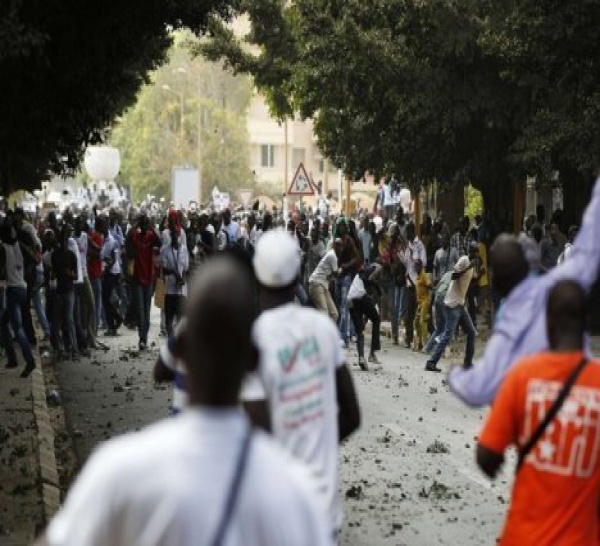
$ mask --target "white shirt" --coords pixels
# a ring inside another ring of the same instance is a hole
[[[163,267],[173,271],[177,271],[179,276],[185,280],[185,274],[189,268],[189,254],[186,246],[180,243],[178,249],[174,249],[171,245],[163,247],[161,252],[162,256],[162,263]],[[172,295],[187,295],[187,283],[181,286],[177,286],[177,278],[175,274],[165,274],[165,294]]]
[[[41,251],[42,247],[42,244],[39,238],[38,234],[36,230],[32,224],[28,222],[24,222],[21,228],[23,231],[27,232],[33,241],[35,247]],[[37,272],[43,272],[43,266],[41,262],[36,266]]]
[[[88,234],[82,231],[79,237],[76,239],[78,250],[80,260],[82,276],[86,277],[88,276],[87,269],[87,264],[88,242]]]
[[[62,509],[47,528],[47,541],[52,546],[74,545],[81,546],[208,546],[212,544],[222,515],[244,437],[250,424],[239,410],[210,410],[190,409],[178,417],[162,421],[139,432],[111,440],[94,453],[73,486]],[[319,546],[332,544],[331,535],[305,483],[306,475],[263,433],[255,433],[252,438],[249,457],[232,517],[224,541],[224,546]]]
[[[344,357],[340,348],[338,329],[329,317],[316,310],[289,304],[262,313],[253,326],[253,339],[260,351],[259,378],[249,379],[242,390],[242,401],[266,399],[269,406],[273,436],[290,454],[307,465],[313,478],[317,493],[329,518],[330,530],[337,530],[341,525],[342,513],[338,490],[338,443],[339,439],[336,376],[337,369],[344,364]]]
[[[412,280],[415,285],[416,285],[418,275],[415,266],[415,262],[417,259],[421,260],[424,270],[427,264],[427,256],[425,247],[418,237],[415,237],[412,243],[409,243],[404,253],[404,257],[401,253],[400,258],[406,266],[407,270],[407,274]],[[407,286],[413,286],[407,279]]]
[[[117,275],[122,272],[121,265],[120,251],[120,247],[119,243],[115,239],[109,231],[108,234],[104,237],[103,246],[101,250],[100,257],[103,260],[110,257],[116,260],[110,270],[110,273]]]
[[[392,197],[392,195],[391,188],[389,184],[384,184],[383,188],[383,205],[386,206],[390,206],[394,204]]]
[[[161,242],[163,247],[171,245],[171,237],[169,229],[165,229],[161,234]],[[187,236],[185,230],[181,229],[179,236],[179,243],[187,247]]]
[[[68,249],[75,255],[77,264],[77,278],[73,282],[76,284],[83,284],[83,277],[81,261],[80,254],[77,243],[74,238],[70,237],[68,241]]]
[[[467,292],[473,276],[473,269],[471,268],[463,273],[460,277],[451,281],[446,297],[444,301],[445,305],[451,308],[455,308],[459,306],[464,306]],[[468,257],[464,256],[458,260],[457,265],[465,264],[461,267],[468,267],[470,263]]]
[[[327,288],[329,284],[329,278],[338,268],[338,260],[334,250],[332,249],[327,252],[320,261],[309,278],[309,282],[323,286]]]
[[[5,251],[6,261],[7,287],[20,288],[27,288],[27,285],[24,279],[24,270],[23,257],[18,243],[16,241],[15,244],[11,245],[4,243],[3,244]]]
[[[175,349],[176,337],[170,337],[166,343],[160,349],[158,358],[162,365],[173,373],[173,397],[171,409],[173,413],[179,413],[187,406],[188,398],[186,387],[187,372],[183,361],[175,356]],[[183,322],[179,322],[177,326],[179,328]]]
[[[227,236],[227,244],[231,247],[235,245],[240,237],[240,228],[238,222],[231,221],[229,225],[223,224],[222,229],[226,232]]]
[[[435,281],[439,280],[446,273],[452,270],[459,258],[458,251],[453,247],[448,247],[447,249],[441,248],[437,250],[434,256],[433,268],[434,278]]]

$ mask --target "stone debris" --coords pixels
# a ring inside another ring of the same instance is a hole
[[[427,447],[427,453],[436,454],[445,454],[450,452],[448,445],[444,443],[437,440],[434,441],[434,442]]]
[[[362,486],[360,485],[353,485],[347,490],[345,495],[347,499],[361,500],[364,498]]]
[[[459,494],[441,482],[434,481],[432,485],[428,488],[424,487],[420,490],[419,495],[420,498],[444,501],[453,500],[458,500],[461,498]]]

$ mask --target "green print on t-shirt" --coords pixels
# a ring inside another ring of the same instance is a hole
[[[278,350],[278,356],[280,365],[286,373],[290,373],[299,359],[308,360],[310,365],[313,365],[319,356],[319,348],[318,343],[315,337],[312,336],[299,342],[292,348],[288,347]]]

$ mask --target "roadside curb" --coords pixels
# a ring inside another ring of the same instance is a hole
[[[35,353],[38,364],[31,375],[32,381],[32,400],[34,416],[37,432],[38,462],[41,487],[41,497],[43,508],[44,524],[48,523],[60,507],[60,484],[55,451],[55,436],[46,400],[46,386],[43,371],[43,363],[38,349]]]

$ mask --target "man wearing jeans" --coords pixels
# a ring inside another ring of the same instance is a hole
[[[69,248],[69,241],[71,233],[70,227],[67,223],[59,234],[60,244],[53,252],[51,258],[52,275],[56,288],[56,296],[53,307],[52,326],[52,345],[58,350],[61,357],[65,357],[65,350],[70,352],[72,358],[76,358],[78,347],[74,317],[74,306],[75,302],[74,283],[77,279],[78,273],[78,262],[76,254]]]
[[[451,283],[444,301],[446,323],[444,331],[433,355],[427,360],[425,371],[441,372],[437,365],[446,347],[451,340],[459,322],[467,334],[467,342],[464,363],[465,368],[471,366],[474,352],[475,336],[475,330],[465,305],[466,294],[473,275],[473,266],[470,262],[468,256],[462,256],[455,265]]]
[[[17,233],[8,218],[0,229],[0,237],[3,245],[6,273],[6,309],[0,320],[0,339],[5,350],[8,362],[6,368],[14,368],[18,365],[15,351],[12,342],[12,336],[9,330],[9,324],[20,346],[26,365],[21,375],[24,378],[28,377],[35,367],[35,362],[29,341],[24,331],[22,322],[21,307],[27,299],[27,285],[24,278],[24,263],[22,254],[17,241]]]
[[[341,239],[336,239],[333,244],[333,248],[325,254],[309,278],[309,294],[312,301],[316,308],[327,313],[334,322],[337,322],[338,316],[338,312],[329,289],[329,281],[331,276],[337,272],[338,268],[338,260],[342,247],[342,243]]]
[[[135,251],[134,271],[133,275],[135,295],[134,299],[138,307],[138,325],[139,345],[140,351],[147,348],[150,319],[151,302],[154,289],[154,249],[160,247],[160,241],[155,231],[149,227],[149,222],[146,213],[142,212],[138,222],[131,234],[131,242]]]
[[[434,297],[435,321],[435,328],[424,348],[424,352],[429,354],[435,345],[440,341],[441,337],[445,330],[446,322],[446,307],[444,303],[450,284],[451,284],[453,272],[451,271],[444,274],[439,281],[435,290]]]

